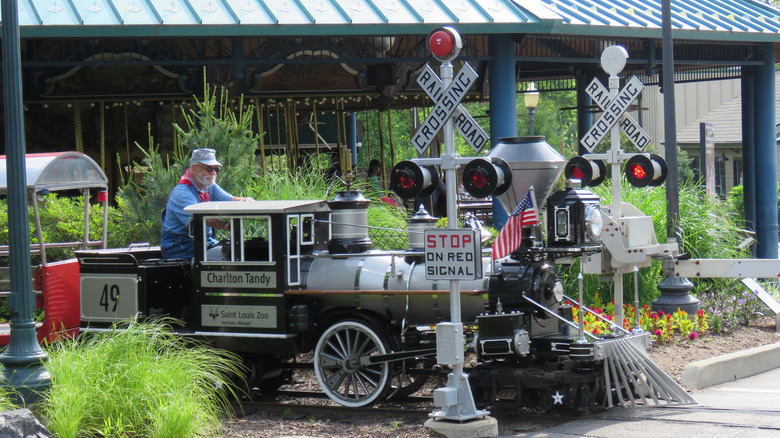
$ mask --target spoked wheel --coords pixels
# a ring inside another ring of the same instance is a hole
[[[328,328],[319,339],[314,352],[314,368],[319,385],[330,398],[343,406],[354,407],[364,406],[374,402],[386,391],[390,383],[391,363],[361,364],[361,358],[388,353],[388,344],[386,338],[371,327],[363,323],[355,321],[342,321]]]

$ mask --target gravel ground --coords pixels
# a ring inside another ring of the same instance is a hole
[[[243,417],[226,419],[223,424],[224,430],[221,438],[281,438],[318,437],[382,438],[386,437],[403,438],[442,437],[423,425],[427,412],[433,411],[433,406],[411,406],[409,412],[371,414],[363,410],[357,416],[345,407],[342,412],[317,415],[282,400],[283,408],[250,413]],[[653,361],[679,382],[684,366],[689,363],[749,348],[780,342],[780,335],[775,330],[774,318],[765,317],[755,322],[752,326],[740,327],[730,333],[716,335],[710,334],[700,337],[694,341],[685,341],[653,346],[649,353]],[[536,417],[532,423],[519,416],[510,419],[499,418],[499,434],[511,434],[537,426],[540,420]],[[312,386],[312,377],[301,375],[296,378],[305,386]],[[337,407],[332,401],[319,401]]]

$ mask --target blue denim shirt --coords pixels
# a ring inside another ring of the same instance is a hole
[[[162,256],[167,259],[180,258],[194,258],[194,239],[189,237],[188,222],[192,216],[184,212],[184,208],[195,203],[201,202],[201,196],[199,191],[196,187],[183,183],[178,183],[172,191],[167,202],[166,208],[163,214],[161,244]],[[231,201],[233,196],[225,191],[215,183],[207,189],[210,201]],[[209,235],[207,245],[211,246],[218,242],[210,235],[210,226],[207,231]]]

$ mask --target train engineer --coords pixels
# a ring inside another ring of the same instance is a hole
[[[189,231],[189,222],[192,216],[184,212],[185,207],[199,202],[218,201],[248,201],[253,199],[246,197],[236,197],[228,193],[216,183],[216,176],[222,165],[216,158],[216,150],[207,148],[201,148],[192,150],[190,158],[190,166],[170,194],[165,209],[162,214],[162,225],[161,246],[162,256],[167,259],[180,258],[194,258],[194,240]],[[230,223],[221,221],[208,223],[209,226],[227,230]],[[211,234],[209,228],[208,247],[216,246],[218,242]]]

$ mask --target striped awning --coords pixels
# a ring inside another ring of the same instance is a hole
[[[39,37],[231,35],[279,36],[288,35],[394,35],[427,33],[434,25],[454,25],[463,33],[532,33],[640,37],[658,37],[661,29],[661,0],[266,0],[17,0],[22,37]],[[671,2],[674,37],[709,40],[728,39],[777,42],[780,35],[780,10],[757,0],[676,0]]]

